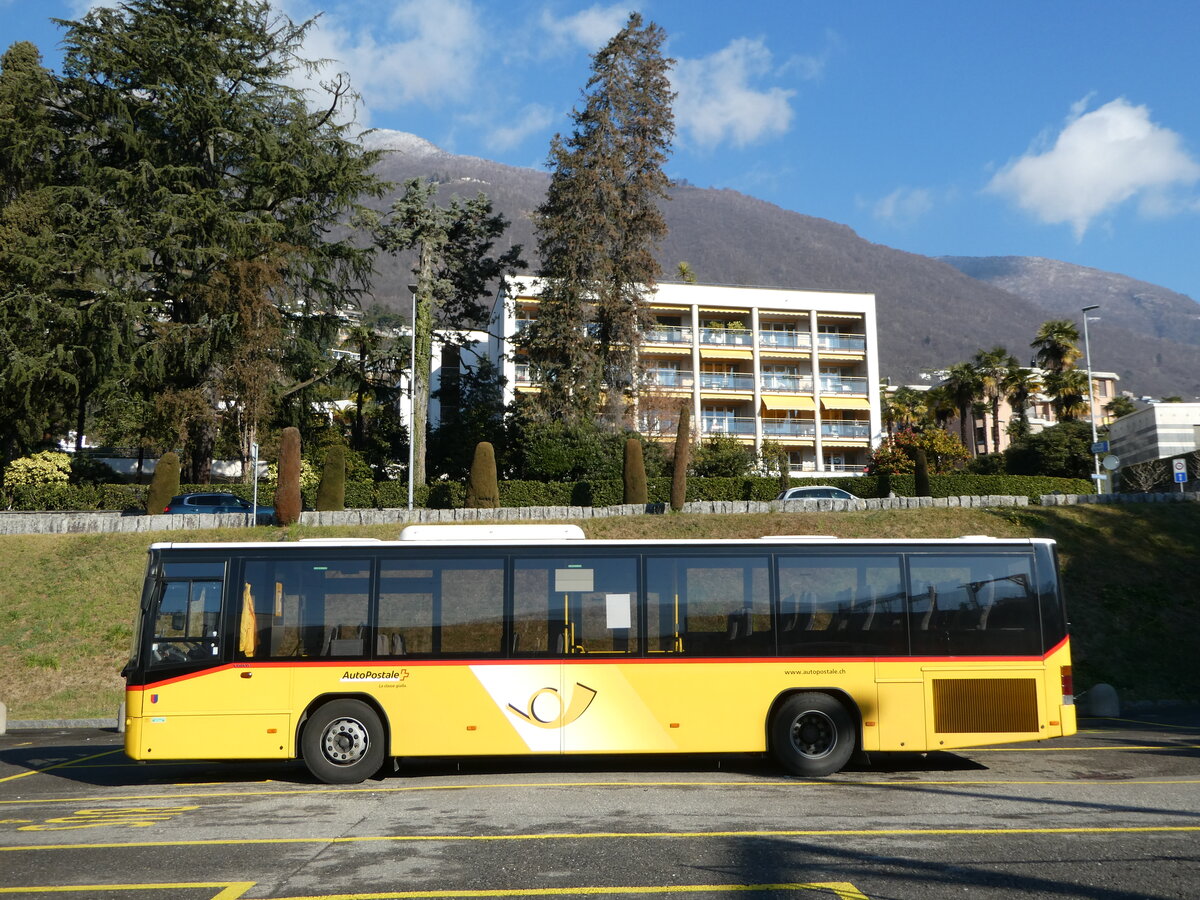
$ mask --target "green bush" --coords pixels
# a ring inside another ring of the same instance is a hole
[[[320,511],[337,511],[345,509],[345,502],[347,469],[343,446],[336,444],[328,448],[323,464],[321,479],[317,490],[315,508]]]
[[[641,442],[636,438],[627,438],[625,445],[623,475],[623,503],[630,504],[644,504],[648,502],[647,495],[647,478],[643,458]]]
[[[66,483],[70,481],[71,469],[71,459],[66,453],[51,451],[43,451],[30,456],[15,459],[4,469],[3,482],[5,488],[51,484]]]
[[[496,508],[500,505],[495,454],[493,445],[489,442],[477,442],[475,449],[466,490],[466,505],[470,508]]]

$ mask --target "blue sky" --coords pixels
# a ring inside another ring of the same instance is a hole
[[[306,49],[310,56],[335,58],[364,97],[358,121],[373,127],[414,133],[446,149],[521,166],[542,167],[552,134],[570,129],[568,115],[588,74],[589,55],[617,30],[633,7],[665,29],[675,70],[677,136],[668,172],[699,186],[735,189],[799,212],[845,223],[871,241],[927,255],[1028,255],[1049,257],[1127,274],[1200,298],[1200,53],[1200,3],[1190,0],[1137,3],[1096,0],[973,2],[718,2],[714,0],[650,0],[635,7],[545,0],[272,0],[295,20],[323,13]],[[87,0],[0,0],[0,45],[26,38],[40,45],[47,65],[58,66],[60,33],[49,17],[75,18],[87,10]]]

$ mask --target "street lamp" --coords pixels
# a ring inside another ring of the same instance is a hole
[[[1097,434],[1095,400],[1090,355],[1090,345],[1088,333],[1088,312],[1099,308],[1099,305],[1091,305],[1082,308],[1084,330],[1085,352],[1087,371],[1089,403],[1089,411],[1091,424],[1092,444],[1092,452],[1094,463],[1094,481],[1097,494],[1101,493],[1101,480],[1099,454],[1095,451],[1098,440]]]
[[[412,286],[411,292],[410,361],[409,392],[409,415],[408,420],[409,436],[407,509],[412,512],[414,505],[414,484],[415,442],[414,432],[415,410],[415,377],[416,355],[415,351],[417,306],[416,287]]]

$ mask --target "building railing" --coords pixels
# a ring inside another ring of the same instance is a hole
[[[868,422],[846,421],[834,421],[832,422],[822,422],[822,436],[846,439],[870,439],[870,426]]]
[[[750,374],[736,373],[701,372],[699,376],[699,383],[702,390],[754,391],[754,376]]]
[[[808,332],[779,331],[760,331],[758,343],[760,347],[765,349],[802,350],[811,350],[812,345],[811,336]]]
[[[717,416],[702,413],[701,420],[701,435],[723,434],[753,436],[755,432],[755,425],[756,419],[752,417],[739,417]]]
[[[803,394],[813,394],[813,379],[809,376],[786,374],[765,373],[761,376],[760,385],[761,390],[765,392],[777,392]]]
[[[647,330],[643,335],[643,343],[680,344],[691,345],[693,338],[693,332],[691,327],[675,326],[656,326]]]
[[[868,391],[868,379],[863,377],[820,376],[821,393],[846,393],[867,395]]]
[[[645,371],[645,383],[650,386],[665,388],[693,389],[695,383],[693,374],[690,370],[686,371],[660,368],[652,368]]]
[[[818,338],[818,347],[822,350],[857,352],[865,352],[866,346],[865,336],[845,333],[819,333]]]
[[[704,345],[733,346],[748,348],[752,346],[752,333],[749,329],[731,328],[700,328],[700,343]]]
[[[767,438],[789,437],[814,438],[816,431],[815,420],[785,419],[771,419],[763,418],[763,436]]]

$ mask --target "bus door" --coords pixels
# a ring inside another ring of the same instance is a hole
[[[228,609],[232,592],[225,590],[226,562],[176,562],[164,561],[148,610],[149,632],[139,719],[133,709],[130,716],[139,730],[131,741],[135,758],[236,758],[287,756],[287,740],[287,691],[278,675],[259,678],[249,690],[249,670],[228,665],[238,635],[227,630],[235,611]]]
[[[673,750],[688,752],[711,752],[721,750],[752,751],[765,749],[764,725],[771,698],[761,688],[764,667],[775,652],[775,636],[771,606],[769,559],[766,555],[708,553],[704,555],[650,556],[646,562],[646,665],[639,670],[640,693],[651,701],[663,736]]]
[[[581,753],[665,749],[647,698],[639,694],[635,663],[640,661],[637,557],[585,556],[521,559],[515,561],[512,627],[513,656],[524,664],[513,667],[513,700],[507,704],[512,723],[531,751]]]

